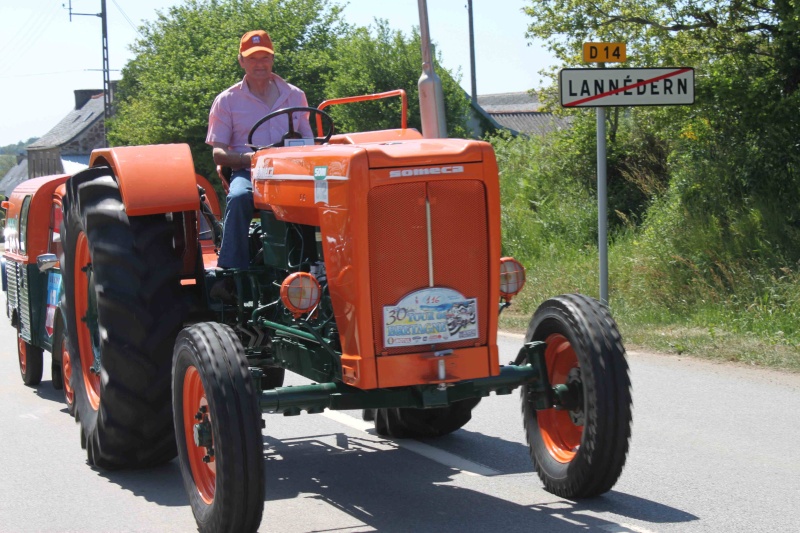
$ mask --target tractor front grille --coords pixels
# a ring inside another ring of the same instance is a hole
[[[394,306],[409,293],[432,286],[456,290],[466,298],[477,298],[478,320],[478,338],[436,344],[436,350],[485,345],[487,341],[487,320],[489,311],[489,257],[486,194],[483,183],[478,180],[445,180],[385,185],[371,189],[368,198],[369,220],[369,248],[374,338],[376,354],[392,355],[425,351],[431,347],[423,345],[396,347],[386,346],[383,336],[383,311],[385,306]],[[429,229],[431,256],[429,256]]]

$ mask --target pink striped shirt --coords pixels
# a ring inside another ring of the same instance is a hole
[[[251,92],[245,82],[246,78],[219,94],[214,101],[210,110],[208,132],[205,143],[223,143],[231,149],[241,152],[251,151],[246,145],[248,135],[253,125],[261,118],[274,111],[289,107],[307,107],[308,103],[304,92],[273,73],[273,80],[279,91],[279,95],[273,106],[269,106]],[[253,136],[252,145],[265,146],[279,141],[288,130],[288,115],[282,115],[266,122],[259,127]],[[293,113],[294,130],[300,132],[304,138],[313,137],[308,118],[310,113]]]

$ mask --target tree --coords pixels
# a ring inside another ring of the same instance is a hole
[[[8,171],[16,165],[16,157],[12,155],[0,155],[0,178],[4,177]]]
[[[27,145],[31,144],[37,140],[37,137],[32,137],[25,141],[21,141],[15,144],[12,144],[0,147],[0,155],[12,155],[16,156],[19,152],[24,152]]]
[[[530,0],[524,12],[533,19],[528,31],[529,36],[543,38],[551,49],[564,63],[575,63],[579,48],[584,41],[597,40],[624,41],[637,52],[629,63],[651,66],[654,59],[691,63],[702,62],[710,53],[714,58],[729,55],[758,57],[772,65],[787,96],[800,88],[800,4],[793,0],[607,0],[588,2],[581,0]]]
[[[237,62],[239,40],[244,33],[255,28],[268,30],[276,47],[275,71],[290,82],[303,88],[310,102],[322,101],[325,80],[329,76],[337,36],[347,29],[340,17],[341,8],[325,0],[236,0],[225,2],[210,0],[188,0],[185,4],[171,8],[141,29],[143,36],[133,46],[136,57],[124,67],[119,85],[116,116],[110,121],[109,141],[114,145],[126,145],[183,142],[190,144],[198,171],[207,176],[215,176],[210,150],[205,143],[209,110],[216,95],[242,78],[243,73]]]
[[[619,41],[628,43],[628,66],[694,66],[696,74],[696,105],[679,108],[630,108],[625,110],[618,137],[612,121],[609,173],[632,174],[631,161],[660,152],[666,187],[660,187],[647,206],[644,235],[658,271],[683,270],[675,279],[689,280],[698,275],[727,280],[722,270],[728,265],[759,265],[774,268],[794,264],[800,257],[800,142],[800,37],[800,4],[795,0],[598,0],[529,0],[525,13],[532,18],[527,35],[544,39],[549,49],[567,65],[579,64],[584,41]],[[594,118],[579,111],[578,121],[587,123]],[[570,153],[564,159],[578,159],[580,154]]]
[[[374,28],[356,28],[338,42],[330,80],[326,86],[326,97],[331,98],[376,93],[397,89],[405,89],[408,99],[408,125],[421,131],[418,85],[422,67],[420,35],[416,28],[408,38],[400,31],[391,31],[386,20],[376,19]],[[397,128],[400,124],[401,104],[397,99],[330,107],[330,112],[335,119],[338,131],[344,132],[363,131]],[[449,135],[459,137],[466,135],[464,126],[469,108],[469,102],[456,77],[437,63],[434,68],[442,81],[447,125]]]
[[[328,0],[234,0],[223,2],[212,0],[189,0],[184,4],[170,9],[142,28],[143,37],[132,46],[137,56],[124,67],[117,94],[117,112],[109,124],[109,140],[112,145],[127,145],[184,142],[190,145],[198,171],[207,176],[215,176],[210,150],[205,143],[209,110],[216,95],[242,78],[243,73],[237,62],[238,46],[241,35],[254,28],[267,29],[276,47],[275,72],[305,91],[310,105],[314,106],[326,99],[403,88],[409,93],[409,126],[419,127],[417,84],[422,64],[418,32],[407,38],[401,33],[390,31],[385,21],[378,21],[375,36],[365,28],[355,28],[342,21],[340,6]],[[337,131],[372,130],[399,126],[399,102],[383,102],[376,104],[337,106],[330,109],[337,121]],[[443,81],[449,131],[462,136],[468,105],[465,94],[451,74],[439,66],[438,72]]]

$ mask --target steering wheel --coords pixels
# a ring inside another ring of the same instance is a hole
[[[319,109],[312,107],[303,107],[299,106],[280,109],[268,114],[256,122],[250,130],[247,141],[247,146],[251,147],[255,150],[274,147],[283,147],[286,139],[298,139],[302,138],[301,134],[294,129],[292,112],[307,112],[314,114],[321,115],[328,124],[323,137],[313,137],[314,142],[318,144],[322,144],[329,141],[334,131],[334,123],[332,118],[325,112]],[[274,118],[285,114],[289,115],[288,120],[289,131],[282,136],[281,140],[266,146],[258,146],[252,145],[252,139],[255,132],[261,125]]]

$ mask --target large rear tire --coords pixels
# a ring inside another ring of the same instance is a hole
[[[20,374],[25,385],[33,387],[40,383],[43,375],[43,352],[42,348],[31,345],[22,338],[18,326],[17,331],[17,338],[18,358]]]
[[[180,293],[179,277],[182,263],[174,248],[171,224],[165,214],[129,218],[122,203],[118,185],[107,167],[86,169],[69,180],[64,206],[64,219],[62,233],[63,253],[62,257],[69,359],[72,368],[76,410],[81,427],[81,442],[87,451],[88,462],[102,468],[147,467],[164,463],[175,457],[176,451],[170,397],[170,373],[172,348],[186,312]]]
[[[261,433],[261,417],[255,389],[241,343],[229,327],[215,323],[199,323],[184,329],[179,335],[175,344],[172,382],[175,423],[182,477],[198,527],[201,532],[256,532],[261,522],[265,497],[263,443]]]
[[[543,303],[532,316],[525,341],[546,341],[545,359],[551,386],[567,385],[573,393],[573,405],[566,409],[553,408],[537,411],[528,399],[527,387],[523,386],[521,394],[523,419],[530,452],[535,468],[546,490],[564,498],[585,498],[597,496],[610,490],[619,478],[625,463],[631,432],[631,387],[625,353],[617,326],[607,309],[597,301],[583,295],[574,294],[555,297]]]

